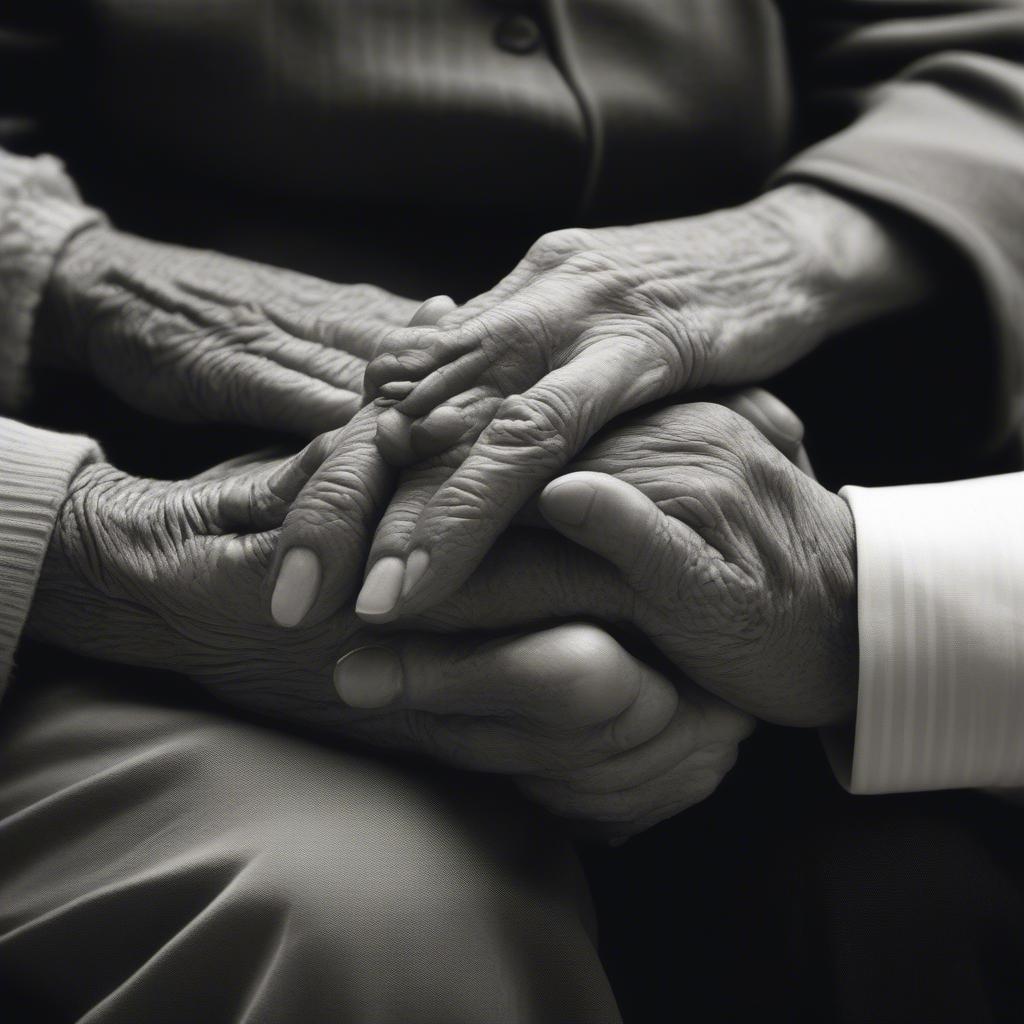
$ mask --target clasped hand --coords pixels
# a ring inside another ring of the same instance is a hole
[[[33,606],[29,630],[43,640],[107,660],[183,672],[226,702],[275,722],[290,723],[350,740],[423,753],[459,767],[508,775],[530,797],[596,835],[624,837],[707,797],[733,763],[737,744],[751,729],[751,718],[684,680],[671,681],[639,661],[602,629],[573,620],[625,621],[627,596],[608,565],[547,531],[512,531],[457,596],[399,630],[367,630],[352,608],[371,531],[394,487],[394,476],[375,447],[376,411],[368,407],[343,428],[322,436],[293,458],[235,462],[183,482],[139,480],[100,462],[80,470],[60,513]],[[334,612],[285,631],[271,620],[269,583],[284,529],[309,528],[318,521],[340,601]]]
[[[510,774],[524,791],[558,814],[595,823],[601,833],[626,836],[710,794],[730,767],[755,715],[792,724],[823,724],[848,717],[852,698],[852,525],[844,504],[799,470],[801,425],[789,410],[762,391],[733,394],[720,405],[696,403],[636,417],[595,442],[523,514],[452,594],[395,625],[398,593],[379,568],[360,586],[368,548],[374,567],[396,564],[422,505],[448,475],[459,445],[398,474],[387,456],[391,398],[379,399],[290,459],[239,460],[182,483],[136,480],[102,463],[80,471],[54,534],[29,627],[37,634],[83,652],[134,664],[178,668],[227,701],[253,712],[380,745],[417,750],[465,768]],[[655,641],[678,669],[671,681],[638,660],[600,627],[571,622],[582,617],[640,631]],[[452,302],[433,299],[414,316],[413,329],[455,313]]]

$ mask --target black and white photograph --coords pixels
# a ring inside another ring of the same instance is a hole
[[[1024,1024],[1024,0],[0,0],[0,1021],[17,1024]]]

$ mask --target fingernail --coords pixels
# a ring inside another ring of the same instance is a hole
[[[774,395],[766,391],[761,391],[752,400],[780,434],[789,440],[795,442],[800,442],[804,435],[804,425],[798,416],[784,403]]]
[[[321,582],[321,568],[317,555],[310,549],[298,547],[289,550],[283,557],[271,600],[271,614],[277,624],[287,628],[295,627],[303,620],[315,601]]]
[[[387,706],[397,699],[403,688],[403,673],[401,661],[392,650],[382,647],[364,647],[348,653],[339,660],[334,668],[333,679],[337,694],[344,703],[354,708],[369,709]]]
[[[549,485],[541,496],[541,509],[545,517],[555,522],[574,527],[582,526],[586,520],[594,500],[596,492],[592,485],[581,480],[569,480]]]
[[[430,553],[423,549],[416,549],[409,556],[406,563],[404,578],[401,590],[401,597],[405,597],[413,589],[423,576],[430,564]]]
[[[375,443],[382,456],[392,465],[399,467],[409,464],[414,459],[410,443],[410,431],[411,421],[395,408],[388,408],[381,412],[378,418],[375,439]]]
[[[410,430],[410,439],[413,450],[421,457],[427,457],[446,451],[456,445],[467,432],[467,422],[461,411],[452,407],[441,407],[428,414],[425,418],[415,421]]]
[[[405,398],[412,391],[415,386],[415,382],[405,381],[399,381],[395,382],[390,382],[379,387],[377,392],[378,398],[393,401],[399,401]]]
[[[362,617],[370,618],[384,615],[392,611],[397,603],[401,591],[404,566],[402,559],[389,555],[377,561],[368,574],[356,601],[355,612]]]

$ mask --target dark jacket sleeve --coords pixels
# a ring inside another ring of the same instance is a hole
[[[780,3],[790,34],[794,69],[803,107],[804,147],[781,168],[774,181],[807,180],[899,210],[949,242],[977,274],[1001,355],[999,426],[1004,433],[1016,422],[1024,386],[1024,3],[1019,0],[792,0]]]

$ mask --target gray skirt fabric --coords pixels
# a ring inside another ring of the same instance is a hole
[[[74,663],[65,669],[24,667],[0,715],[0,971],[6,1020],[138,1022],[338,1022],[602,1022],[620,1019],[596,951],[589,902],[578,863],[564,840],[496,781],[353,752],[247,723],[190,697],[186,685],[155,676]],[[7,1016],[16,999],[23,1015]]]

